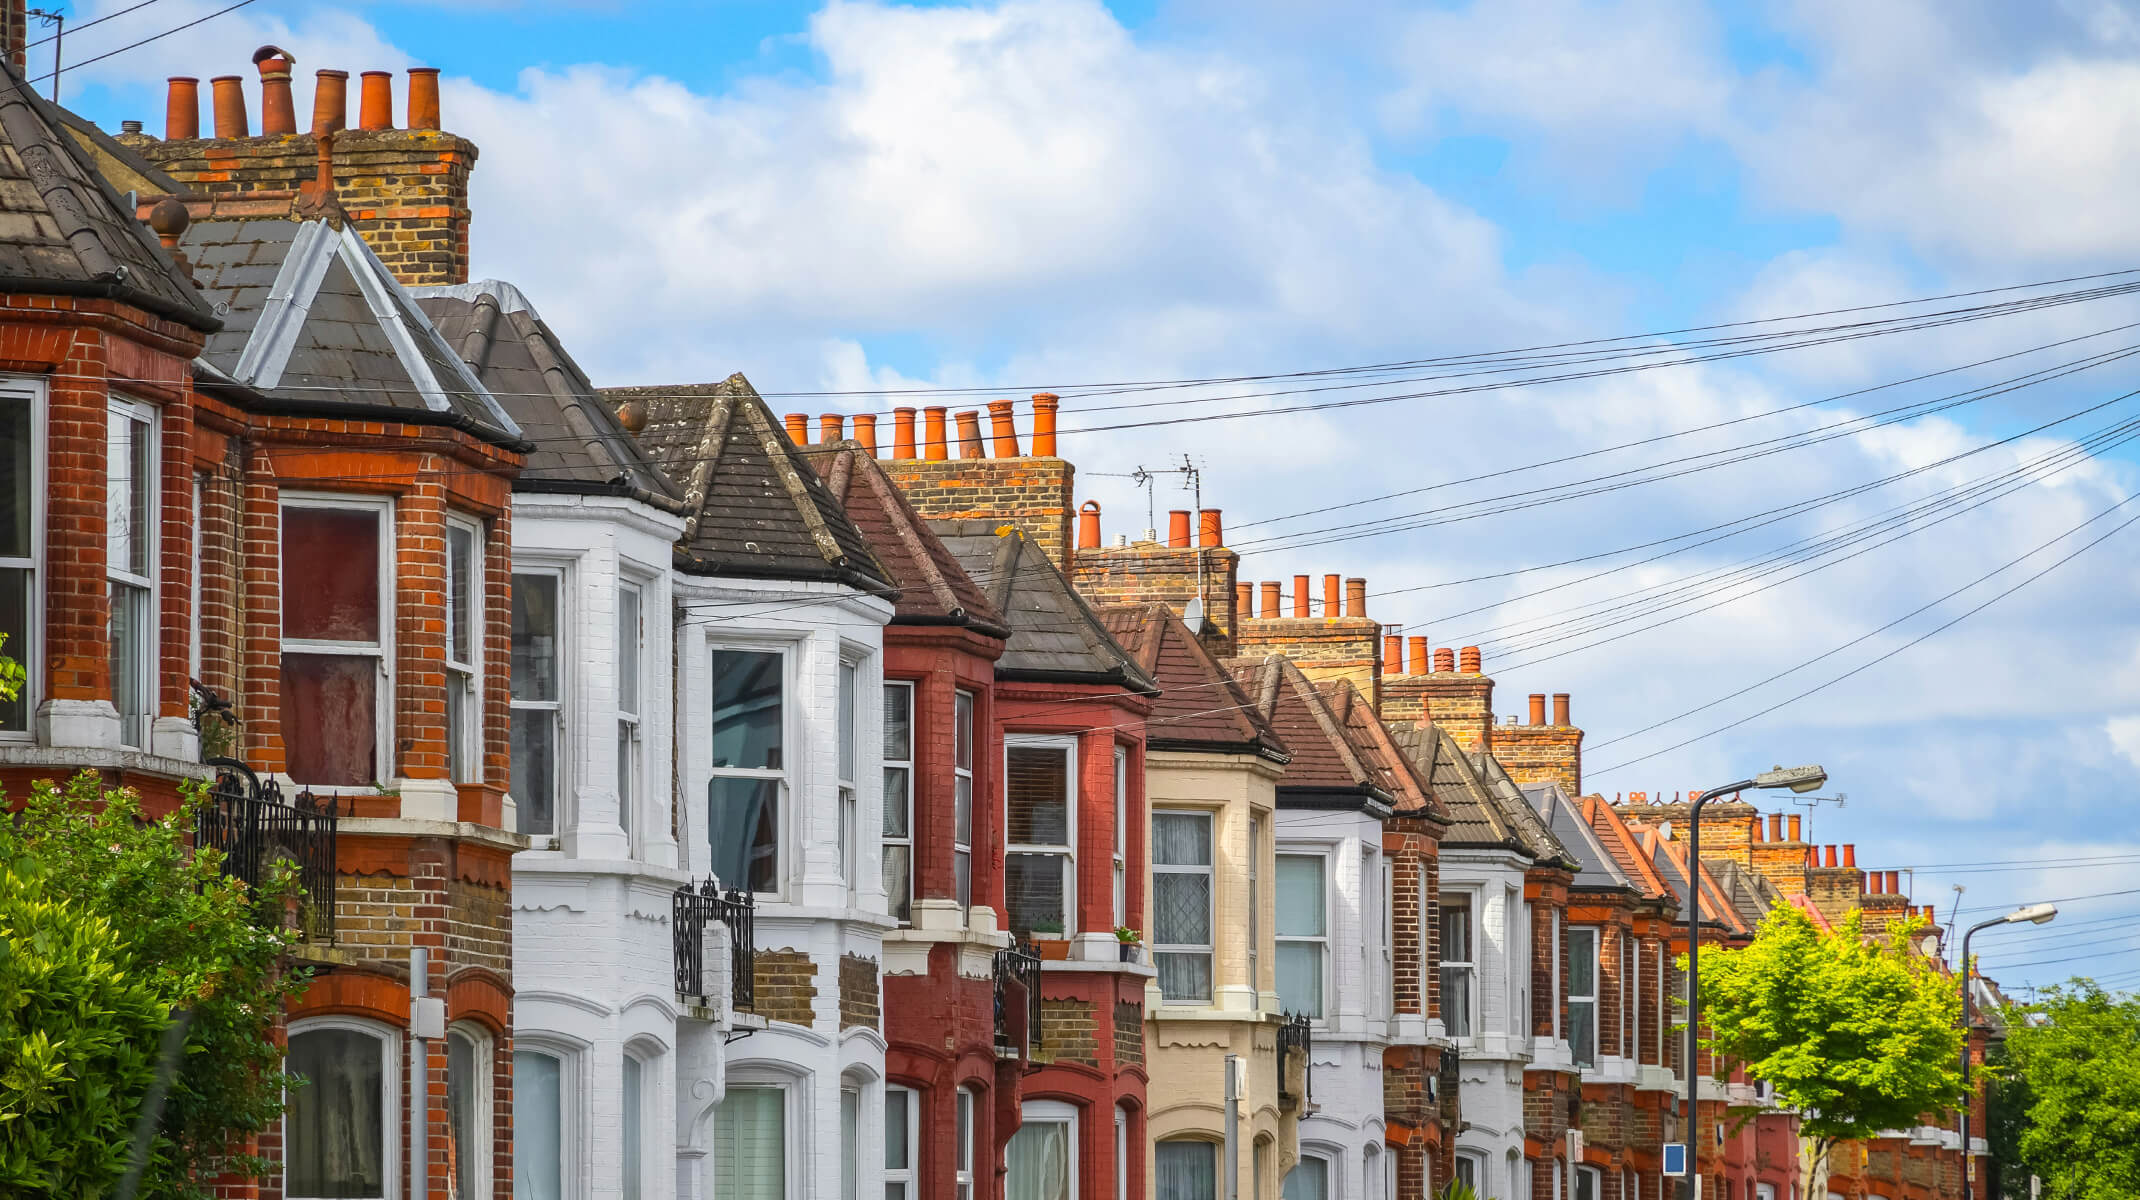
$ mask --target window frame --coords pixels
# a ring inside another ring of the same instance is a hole
[[[138,573],[117,562],[117,531],[112,522],[112,499],[107,488],[104,537],[107,604],[114,602],[121,587],[139,594],[139,641],[132,649],[132,667],[143,690],[141,711],[130,712],[122,705],[116,672],[111,682],[111,701],[120,721],[120,746],[147,752],[153,745],[153,728],[158,713],[161,672],[159,668],[161,588],[161,489],[162,444],[160,410],[148,403],[113,394],[108,397],[105,475],[108,485],[115,475],[110,457],[117,421],[139,426],[137,436],[146,446],[132,457],[147,459],[147,478],[133,481],[129,461],[130,496],[135,497],[146,521],[146,530],[128,530],[128,546],[145,545],[147,571]],[[115,661],[119,650],[115,639],[109,650]],[[107,616],[107,636],[111,637],[112,621]],[[128,448],[141,446],[130,438]]]
[[[1620,999],[1621,1019],[1619,1023],[1621,1039],[1621,1057],[1631,1064],[1636,1058],[1635,973],[1632,937],[1627,929],[1616,929],[1615,938],[1619,945],[1619,969],[1617,990]]]
[[[1126,860],[1127,831],[1129,810],[1128,793],[1128,748],[1118,743],[1113,749],[1114,837],[1112,856],[1112,893],[1114,926],[1118,928],[1126,927],[1128,920]]]
[[[615,593],[613,658],[615,671],[614,692],[616,719],[616,791],[619,822],[635,855],[639,852],[644,820],[637,819],[636,809],[645,804],[645,732],[647,672],[647,600],[651,589],[649,582],[631,574],[620,574]],[[624,599],[627,593],[634,597],[635,629],[631,630],[628,649]],[[631,695],[627,696],[624,676],[628,658],[632,667]]]
[[[278,571],[282,565],[280,540],[286,512],[293,508],[373,513],[379,533],[379,587],[378,640],[372,643],[289,637],[282,633],[286,619],[282,601],[288,590],[278,592],[276,625],[280,656],[295,654],[334,657],[368,657],[375,660],[375,743],[373,754],[375,784],[385,784],[392,776],[396,740],[395,709],[398,609],[396,603],[398,580],[398,509],[393,497],[348,493],[284,490],[277,497]],[[375,788],[365,784],[333,785],[291,779],[319,795],[373,794]]]
[[[1077,877],[1079,826],[1078,798],[1080,774],[1080,748],[1078,738],[1073,735],[1007,734],[1004,739],[1003,802],[1004,817],[1002,843],[1006,857],[1005,927],[1011,927],[1010,900],[1008,893],[1008,857],[1016,854],[1056,856],[1059,860],[1063,878],[1063,928],[1058,937],[1071,940],[1083,929],[1078,906]],[[1009,777],[1011,753],[1014,749],[1060,749],[1065,755],[1065,793],[1066,823],[1065,842],[1060,844],[1010,843],[1008,810],[1011,800]]]
[[[1595,1068],[1603,1056],[1599,1038],[1603,1032],[1600,1007],[1603,930],[1598,926],[1571,924],[1564,930],[1567,964],[1566,996],[1567,1014],[1565,1031],[1572,1059],[1579,1068]],[[1584,942],[1589,943],[1587,959],[1590,970],[1589,992],[1579,994],[1575,991],[1578,972],[1574,968],[1580,957],[1578,947]],[[1576,1052],[1576,1024],[1577,1020],[1586,1020],[1590,1039],[1590,1060],[1586,1063]],[[1583,1005],[1586,1017],[1578,1013],[1578,1004]]]
[[[972,1087],[960,1086],[955,1089],[954,1098],[954,1182],[955,1200],[974,1200],[978,1156],[976,1152],[978,1106],[977,1097]]]
[[[1163,864],[1159,862],[1158,839],[1154,836],[1151,869],[1153,879],[1150,917],[1153,937],[1150,951],[1156,971],[1161,954],[1189,956],[1201,955],[1205,958],[1207,988],[1202,997],[1166,995],[1162,987],[1162,1003],[1169,1006],[1201,1007],[1211,1005],[1216,999],[1217,867],[1216,860],[1217,814],[1208,809],[1176,806],[1153,807],[1151,816],[1155,829],[1160,815],[1189,818],[1202,822],[1205,864]],[[1161,942],[1159,935],[1159,915],[1156,903],[1161,875],[1200,875],[1207,879],[1205,924],[1206,941],[1202,943]],[[1118,831],[1126,824],[1118,814],[1115,824]]]
[[[1248,912],[1247,929],[1248,935],[1247,958],[1248,979],[1254,1005],[1259,1009],[1261,1005],[1260,971],[1261,909],[1261,877],[1260,872],[1261,848],[1266,821],[1263,813],[1251,811],[1248,823],[1248,845],[1246,886]]]
[[[782,1176],[780,1194],[784,1200],[794,1200],[797,1180],[809,1174],[807,1166],[800,1158],[803,1148],[799,1143],[812,1132],[801,1121],[814,1115],[803,1111],[803,1102],[798,1092],[809,1086],[809,1080],[785,1075],[773,1076],[754,1073],[743,1079],[731,1079],[722,1102],[726,1104],[726,1094],[749,1089],[772,1091],[778,1095],[782,1120]],[[714,1173],[714,1182],[718,1181],[719,1157],[716,1146]],[[714,1138],[718,1138],[718,1104],[716,1108]],[[709,1187],[709,1193],[717,1196],[723,1194],[718,1187]]]
[[[885,1100],[883,1148],[885,1161],[882,1166],[881,1176],[885,1200],[892,1200],[890,1189],[895,1185],[901,1186],[900,1200],[918,1200],[920,1138],[919,1130],[923,1120],[920,1089],[905,1084],[887,1083],[884,1090]],[[894,1096],[899,1097],[898,1106],[906,1114],[904,1146],[906,1165],[898,1169],[890,1165],[889,1156],[893,1146],[889,1133],[889,1113],[892,1109]]]
[[[1531,1030],[1528,997],[1531,980],[1530,909],[1520,887],[1504,886],[1504,908],[1505,968],[1508,1011],[1505,1030],[1510,1037],[1527,1041]]]
[[[1159,1159],[1162,1149],[1171,1146],[1193,1146],[1202,1148],[1209,1154],[1212,1170],[1213,1200],[1225,1200],[1224,1158],[1221,1145],[1200,1132],[1189,1131],[1179,1134],[1157,1139],[1151,1142],[1152,1159],[1151,1166],[1153,1195],[1158,1196]]]
[[[204,556],[203,517],[208,479],[205,472],[195,471],[191,477],[193,523],[190,550],[188,597],[189,601],[189,646],[188,667],[190,680],[200,680],[204,674],[203,621],[202,615]]]
[[[1471,1149],[1460,1149],[1454,1154],[1452,1170],[1454,1180],[1462,1182],[1469,1190],[1477,1191],[1480,1186],[1479,1180],[1486,1176],[1486,1165],[1489,1160],[1485,1152]]]
[[[1274,856],[1274,889],[1278,886],[1276,880],[1278,861],[1289,857],[1318,860],[1323,896],[1321,931],[1320,935],[1290,935],[1282,933],[1275,919],[1273,924],[1274,960],[1283,944],[1315,944],[1318,948],[1320,980],[1319,1006],[1323,1012],[1308,1015],[1312,1024],[1321,1024],[1330,1020],[1337,996],[1334,988],[1332,944],[1334,939],[1333,920],[1338,907],[1335,903],[1331,847],[1324,846],[1280,848]],[[1286,1010],[1282,993],[1279,1005],[1282,1013],[1292,1016],[1292,1010]]]
[[[1280,1181],[1279,1191],[1281,1198],[1285,1196],[1285,1188],[1295,1172],[1312,1162],[1322,1171],[1321,1200],[1340,1200],[1343,1175],[1341,1160],[1330,1154],[1314,1153],[1303,1147],[1299,1152],[1296,1162]]]
[[[512,1054],[532,1053],[546,1056],[558,1062],[559,1197],[563,1200],[576,1200],[585,1193],[579,1174],[581,1163],[578,1151],[585,1119],[580,1105],[585,1092],[581,1084],[584,1048],[564,1040],[515,1031]],[[513,1115],[517,1129],[522,1098],[517,1086],[519,1076],[516,1070],[515,1110]],[[516,1190],[520,1179],[518,1152],[521,1141],[516,1136],[514,1168]]]
[[[473,1046],[473,1071],[477,1089],[471,1143],[476,1152],[477,1182],[469,1196],[476,1197],[487,1195],[495,1188],[493,1125],[495,1117],[495,1040],[487,1028],[472,1021],[458,1021],[448,1025],[449,1061],[451,1040],[456,1036],[466,1038]],[[448,1137],[451,1129],[449,1068]]]
[[[623,1050],[619,1060],[620,1112],[619,1134],[620,1151],[624,1164],[629,1164],[634,1157],[638,1160],[640,1183],[639,1200],[648,1200],[648,1184],[657,1178],[656,1161],[647,1149],[655,1139],[649,1137],[649,1117],[652,1113],[658,1055],[651,1043],[640,1042],[646,1049],[636,1049],[629,1043]],[[627,1066],[637,1067],[638,1119],[637,1146],[625,1135],[627,1127],[623,1119],[625,1112],[622,1098],[631,1094]],[[620,1171],[619,1200],[631,1200]]]
[[[759,898],[776,902],[784,900],[789,890],[793,860],[790,844],[794,835],[794,773],[797,755],[790,752],[803,741],[797,736],[800,717],[795,699],[798,690],[796,646],[789,641],[754,641],[743,638],[708,639],[702,649],[708,670],[708,698],[712,697],[714,655],[722,653],[765,654],[778,658],[781,684],[780,708],[781,766],[777,768],[736,768],[708,766],[708,779],[754,779],[775,781],[777,806],[773,866],[774,887],[769,892],[750,889],[748,880],[720,881],[723,887],[751,890]],[[707,737],[711,738],[714,713],[705,713]]]
[[[1477,893],[1463,890],[1441,892],[1436,906],[1437,962],[1444,1032],[1454,1040],[1461,1041],[1482,1036],[1479,1007],[1478,916]],[[1449,957],[1448,923],[1452,909],[1461,909],[1464,914],[1466,957],[1454,960]],[[1466,1029],[1459,1031],[1451,1019],[1451,970],[1461,971]]]
[[[568,563],[540,561],[525,563],[514,562],[508,588],[517,589],[519,578],[547,578],[555,589],[552,632],[556,698],[552,700],[524,700],[511,695],[511,624],[508,628],[508,725],[520,712],[547,712],[551,714],[551,829],[547,832],[532,831],[520,826],[519,797],[515,789],[516,831],[531,837],[558,837],[573,820],[568,820],[568,806],[574,793],[569,775],[573,756],[567,752],[573,657],[571,653],[572,573]]]
[[[404,1191],[400,1134],[405,1106],[403,1060],[408,1050],[401,1030],[382,1022],[348,1016],[322,1016],[293,1019],[288,1025],[285,1046],[305,1033],[330,1030],[352,1031],[368,1035],[379,1043],[381,1058],[382,1189],[376,1200],[399,1200]],[[286,1200],[325,1200],[299,1194],[288,1187],[292,1138],[285,1132],[280,1180]],[[287,1106],[288,1090],[283,1097]]]
[[[484,782],[482,692],[486,531],[482,522],[464,514],[449,511],[445,519],[445,557],[444,588],[446,599],[445,675],[449,714],[454,711],[454,696],[458,693],[464,717],[457,735],[448,719],[448,780],[457,783],[479,783]],[[469,595],[456,595],[453,568],[454,540],[457,533],[469,537]],[[466,661],[453,658],[455,619],[466,619],[468,655]],[[465,604],[466,613],[457,611]]]
[[[21,729],[0,729],[0,742],[35,743],[38,708],[43,699],[43,650],[46,640],[44,591],[48,502],[48,385],[42,378],[0,377],[0,404],[19,400],[28,412],[29,467],[24,506],[28,515],[28,556],[0,556],[0,572],[21,572],[23,576],[23,645],[8,644],[0,652],[25,666],[25,677],[18,702],[23,718]]]
[[[860,873],[861,868],[859,802],[862,753],[863,699],[865,654],[857,648],[843,645],[835,667],[834,769],[839,871],[850,904],[856,904],[862,891]]]
[[[1080,1114],[1077,1107],[1065,1101],[1039,1099],[1021,1101],[1021,1127],[1042,1123],[1059,1123],[1067,1125],[1065,1173],[1068,1185],[1065,1200],[1079,1200],[1080,1178],[1082,1163],[1080,1132]],[[1003,1151],[1006,1165],[1010,1140],[1006,1140]]]
[[[885,743],[880,758],[880,768],[888,778],[895,769],[904,773],[905,783],[896,800],[889,786],[883,787],[879,825],[880,873],[893,856],[889,851],[895,848],[904,848],[906,864],[904,894],[898,893],[885,881],[887,912],[902,926],[911,926],[916,887],[914,853],[915,835],[915,770],[914,757],[919,716],[916,710],[919,689],[913,680],[887,678],[881,683],[885,698],[881,703],[880,743]],[[892,705],[889,697],[896,690],[905,694],[906,742],[902,757],[893,757],[888,742]],[[903,834],[895,835],[885,832],[887,820],[896,810],[904,810]]]
[[[953,868],[954,898],[961,910],[962,918],[969,918],[972,902],[973,825],[977,800],[977,764],[979,757],[976,735],[978,728],[978,701],[975,691],[958,687],[953,694]],[[962,823],[964,839],[960,839]]]

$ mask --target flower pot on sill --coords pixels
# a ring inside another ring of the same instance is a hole
[[[1036,936],[1033,943],[1042,961],[1066,961],[1069,957],[1070,942],[1066,939]]]
[[[1126,964],[1137,964],[1142,962],[1141,954],[1143,947],[1141,943],[1118,943],[1119,961]]]

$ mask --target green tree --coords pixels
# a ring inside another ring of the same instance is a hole
[[[260,914],[279,915],[298,893],[292,872],[281,868],[253,895],[244,883],[223,876],[218,852],[188,850],[187,841],[204,794],[194,788],[177,812],[147,820],[133,791],[104,789],[87,772],[63,788],[40,783],[12,821],[0,821],[0,860],[36,876],[42,895],[106,923],[112,932],[105,954],[126,982],[155,999],[150,1019],[113,1015],[108,1029],[153,1060],[168,1013],[183,1008],[191,1013],[182,1059],[170,1085],[159,1133],[152,1145],[139,1194],[146,1197],[205,1197],[195,1180],[223,1171],[258,1174],[267,1164],[241,1152],[244,1139],[278,1116],[287,1079],[273,1034],[286,1001],[305,985],[302,975],[288,970],[285,951],[295,935]],[[40,1136],[44,1118],[29,1113],[0,1123],[0,1162],[7,1162],[10,1139]],[[133,1118],[147,1081],[115,1073],[100,1080]],[[98,1183],[84,1177],[79,1195],[103,1194],[117,1175]],[[117,1136],[122,1160],[128,1128]],[[0,1175],[0,1192],[15,1181]],[[11,938],[0,950],[17,950]]]
[[[1908,941],[1918,924],[1891,925],[1886,937],[1866,936],[1856,912],[1831,932],[1822,932],[1797,908],[1780,905],[1770,911],[1749,947],[1705,955],[1702,968],[1702,1014],[1713,1053],[1744,1065],[1750,1075],[1771,1083],[1780,1102],[1801,1112],[1801,1134],[1814,1142],[1814,1174],[1809,1194],[1825,1195],[1829,1152],[1836,1143],[1918,1124],[1920,1116],[1952,1105],[1961,1096],[1959,991],[1935,962],[1911,951]]]
[[[2017,1170],[2042,1177],[2045,1195],[2060,1200],[2127,1200],[2140,1194],[2140,999],[2110,995],[2090,980],[2078,980],[2048,992],[2037,1004],[2010,1012],[2003,1064],[1999,1068],[1999,1091],[2020,1114]]]

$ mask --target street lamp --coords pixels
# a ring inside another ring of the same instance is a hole
[[[1682,1191],[1689,1198],[1699,1196],[1698,1056],[1699,1003],[1698,998],[1700,831],[1699,821],[1702,808],[1710,801],[1754,789],[1787,789],[1795,793],[1813,792],[1828,782],[1824,768],[1815,764],[1790,768],[1777,767],[1748,779],[1704,791],[1693,800],[1689,816],[1689,840],[1687,914],[1688,967],[1687,971],[1686,1096],[1687,1119],[1686,1140],[1690,1181]]]
[[[1961,1103],[1960,1125],[1963,1184],[1963,1200],[1973,1200],[1973,1183],[1971,1166],[1970,1129],[1973,1098],[1969,1089],[1972,1061],[1969,1032],[1973,1005],[1970,984],[1972,965],[1969,953],[1969,942],[1978,931],[1997,926],[2013,924],[2046,924],[2057,916],[2057,908],[2050,904],[2035,904],[2018,909],[2004,916],[1980,922],[1965,931],[1961,949],[1962,1026],[1964,1037],[1961,1053],[1961,1067],[1964,1092]]]

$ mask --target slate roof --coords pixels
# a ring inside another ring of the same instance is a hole
[[[934,519],[926,522],[1008,622],[1011,634],[1005,653],[997,662],[998,678],[1120,686],[1147,695],[1159,691],[1156,682],[1110,634],[1098,616],[1023,530],[1014,524],[983,518]]]
[[[1261,659],[1235,660],[1230,667],[1261,713],[1285,740],[1293,756],[1276,790],[1282,807],[1360,807],[1380,817],[1399,812],[1442,818],[1445,814],[1432,799],[1426,778],[1418,772],[1351,684],[1343,680],[1310,680],[1292,660],[1275,654]]]
[[[1556,838],[1499,761],[1486,752],[1475,752],[1469,756],[1488,792],[1502,807],[1514,832],[1540,866],[1557,866],[1573,871],[1580,865],[1568,849]]]
[[[1149,603],[1106,607],[1098,611],[1107,630],[1161,690],[1146,721],[1147,743],[1152,749],[1252,754],[1280,764],[1290,762],[1290,749],[1250,697],[1166,603]]]
[[[1440,844],[1445,849],[1505,849],[1528,854],[1527,848],[1453,737],[1439,726],[1429,723],[1388,726],[1391,739],[1404,753],[1418,775],[1426,780],[1434,798],[1451,823]]]
[[[626,496],[672,512],[684,511],[682,494],[626,432],[557,336],[518,288],[498,280],[487,280],[469,284],[408,289],[421,309],[533,445],[513,490],[534,493],[607,494]]]
[[[185,278],[148,228],[100,174],[76,138],[64,130],[65,116],[35,93],[10,66],[0,62],[0,288],[17,293],[110,297],[208,333],[219,325],[209,305]]]
[[[854,441],[801,447],[801,452],[862,534],[897,589],[894,624],[963,626],[991,638],[1008,639],[1011,629],[986,593],[978,586],[884,470],[876,458]]]
[[[1756,929],[1772,907],[1784,902],[1782,893],[1761,874],[1730,860],[1705,861],[1705,867],[1714,878],[1721,892],[1743,924]]]
[[[259,217],[193,220],[180,239],[205,296],[228,309],[222,330],[211,335],[200,359],[222,377],[245,387],[279,411],[446,424],[515,450],[531,449],[518,427],[354,229],[338,221]]]
[[[876,559],[867,540],[790,439],[748,380],[738,372],[717,384],[598,389],[597,396],[613,410],[632,398],[645,402],[649,418],[636,439],[655,464],[681,489],[687,529],[678,545],[677,564],[687,572],[718,576],[835,582],[889,598],[895,590],[888,570]]]
[[[1572,858],[1576,867],[1573,883],[1577,888],[1635,890],[1634,884],[1596,834],[1588,817],[1576,802],[1571,801],[1555,782],[1522,784],[1520,790],[1548,830]]]

